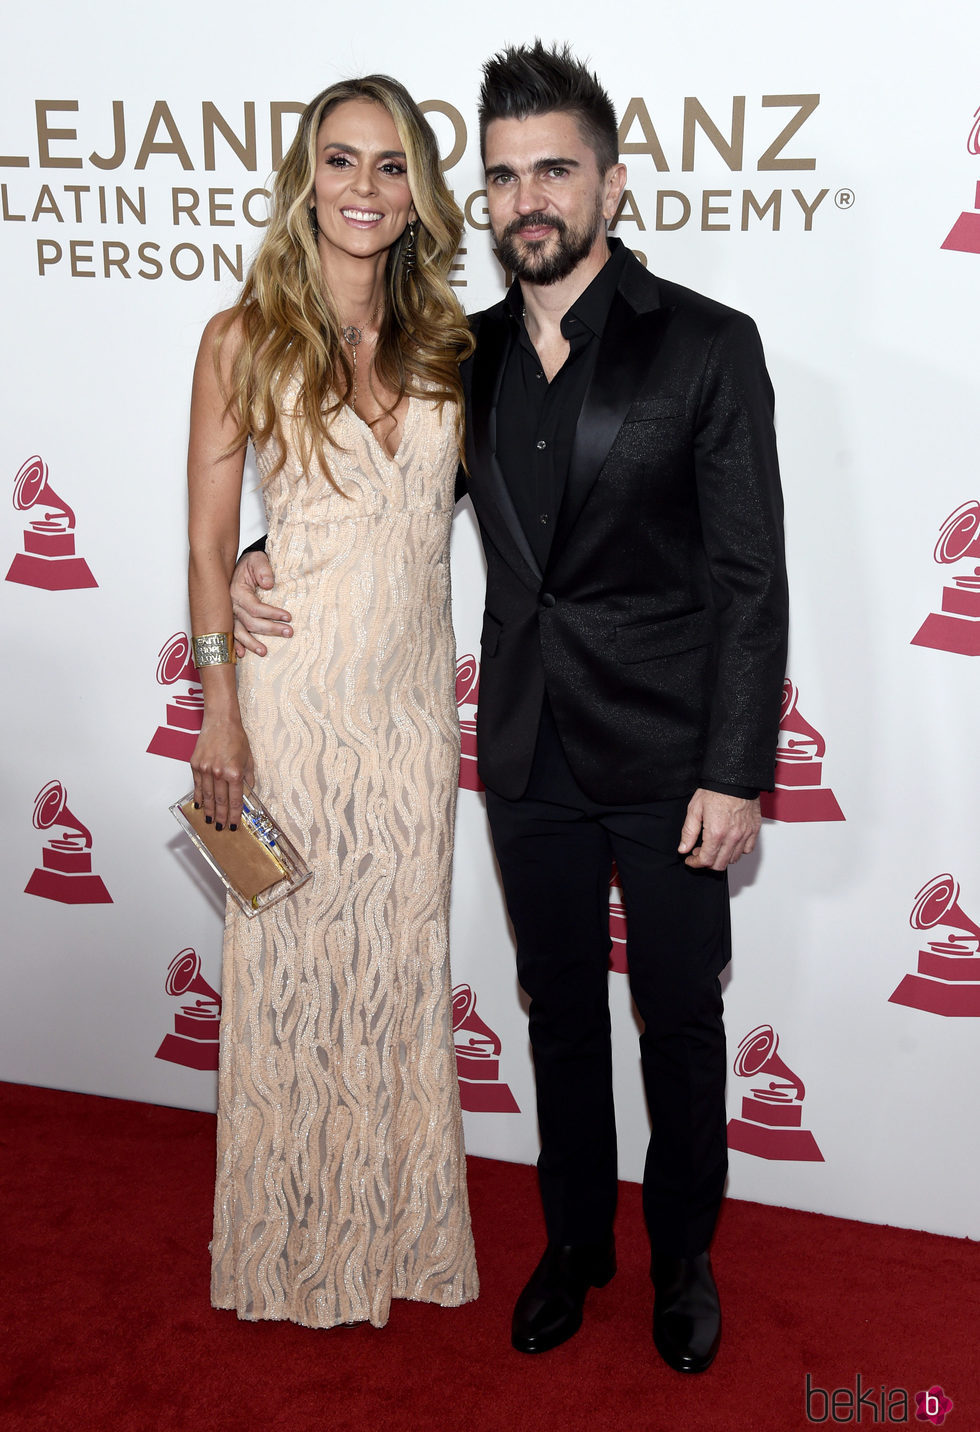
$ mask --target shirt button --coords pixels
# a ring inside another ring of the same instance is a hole
[[[541,605],[546,608],[551,608],[555,606],[557,600],[553,593],[547,592],[543,592],[540,597]]]
[[[544,377],[543,372],[539,371],[536,375],[536,378],[540,380]]]
[[[547,525],[549,518],[547,513],[543,513],[539,515],[539,520],[542,525]]]
[[[547,444],[545,440],[542,439],[537,442],[536,446],[538,450],[543,450],[546,448]]]

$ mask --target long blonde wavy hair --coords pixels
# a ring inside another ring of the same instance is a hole
[[[457,365],[472,352],[474,340],[446,277],[463,233],[463,217],[442,176],[435,136],[414,100],[397,80],[379,74],[335,83],[309,103],[275,180],[269,226],[219,343],[234,326],[241,339],[231,365],[228,409],[240,422],[233,448],[252,438],[257,445],[273,444],[277,455],[269,478],[281,469],[286,459],[280,417],[285,390],[295,375],[301,380],[293,411],[300,419],[304,466],[314,454],[336,488],[326,452],[337,445],[331,434],[331,421],[352,397],[354,374],[335,301],[325,284],[309,213],[317,161],[317,136],[324,118],[335,106],[350,100],[371,100],[381,105],[392,118],[406,156],[407,178],[418,220],[415,270],[409,277],[404,271],[403,254],[410,232],[406,229],[389,251],[385,276],[385,299],[373,365],[382,387],[397,394],[389,415],[406,393],[457,406],[457,444],[462,455],[462,389]]]

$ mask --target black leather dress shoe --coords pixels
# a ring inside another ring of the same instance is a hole
[[[721,1309],[708,1251],[693,1258],[673,1258],[655,1254],[652,1263],[652,1275],[655,1287],[653,1326],[654,1343],[660,1355],[669,1366],[683,1373],[705,1372],[715,1358],[721,1340]]]
[[[611,1237],[607,1244],[563,1246],[549,1244],[543,1257],[517,1301],[512,1322],[512,1346],[526,1354],[548,1351],[569,1339],[581,1326],[584,1301],[589,1287],[601,1287],[610,1281],[616,1270],[614,1245]]]

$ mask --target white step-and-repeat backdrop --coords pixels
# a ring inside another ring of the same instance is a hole
[[[733,1196],[980,1237],[976,1095],[980,1022],[980,756],[980,460],[978,456],[980,289],[980,14],[973,5],[898,5],[874,15],[838,0],[797,12],[762,0],[673,8],[663,25],[631,6],[499,3],[476,15],[420,0],[340,14],[297,0],[282,22],[254,0],[229,7],[179,0],[150,12],[106,0],[93,12],[56,0],[42,12],[23,7],[6,18],[0,109],[0,266],[6,353],[0,457],[0,577],[5,631],[2,1078],[191,1107],[213,1108],[220,990],[220,892],[166,812],[183,790],[202,705],[186,638],[184,465],[191,366],[204,321],[231,301],[263,228],[267,185],[305,100],[336,77],[382,69],[402,78],[427,108],[468,226],[453,278],[470,311],[497,299],[504,282],[488,235],[473,109],[481,59],[508,41],[568,39],[601,73],[622,116],[621,149],[631,178],[614,231],[655,270],[753,314],[762,332],[776,389],[794,607],[778,769],[760,854],[734,871],[735,956],[727,984]],[[520,993],[473,760],[483,563],[470,511],[455,520],[454,575],[463,751],[453,923],[456,1036],[469,1150],[523,1162],[537,1156],[532,1079]],[[624,962],[624,914],[613,883],[610,914],[622,1176],[638,1179],[647,1128]],[[263,530],[253,479],[243,512],[243,542]]]

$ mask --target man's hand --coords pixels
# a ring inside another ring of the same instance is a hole
[[[754,849],[761,822],[760,799],[750,800],[698,788],[689,802],[678,851],[686,856],[685,864],[692,868],[709,868],[720,872]],[[701,845],[696,845],[700,835]]]
[[[292,633],[290,612],[267,605],[261,599],[261,592],[270,589],[274,584],[274,576],[270,562],[263,551],[250,551],[241,556],[232,577],[230,588],[234,617],[234,636],[239,657],[247,650],[259,656],[267,655],[267,648],[257,639],[259,635],[279,637],[291,637]]]

